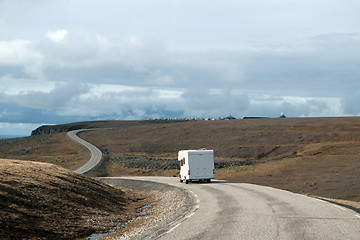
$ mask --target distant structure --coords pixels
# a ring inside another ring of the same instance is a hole
[[[280,118],[286,118],[285,114],[283,112],[280,114]]]
[[[267,117],[245,117],[247,116],[243,117],[243,119],[260,119],[269,118]]]
[[[152,121],[158,121],[165,122],[163,121],[169,122],[178,121],[176,122],[183,121],[208,121],[225,120],[232,120],[237,119],[231,115],[230,115],[226,117],[210,118],[176,118],[150,118],[147,120]]]
[[[224,119],[226,120],[230,120],[237,119],[231,115],[229,115],[229,116]]]
[[[272,118],[270,117],[256,117],[248,116],[250,117],[245,116],[245,117],[242,118],[245,119],[261,119]],[[286,118],[285,114],[283,112],[281,113],[279,118]]]

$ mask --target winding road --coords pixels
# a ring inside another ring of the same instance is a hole
[[[198,200],[198,206],[194,211],[189,213],[188,218],[180,220],[168,229],[166,233],[160,235],[157,239],[169,240],[192,239],[242,239],[246,240],[253,239],[287,239],[291,240],[298,239],[332,239],[336,240],[343,239],[360,239],[360,215],[354,211],[324,201],[278,189],[250,184],[221,181],[215,180],[211,183],[194,183],[186,185],[178,182],[179,178],[155,177],[126,178],[164,183],[180,187],[192,192]]]
[[[79,130],[76,130],[68,132],[68,136],[73,140],[81,144],[87,148],[91,153],[91,157],[84,165],[74,171],[77,173],[83,174],[87,172],[93,168],[98,164],[99,164],[102,158],[102,154],[100,150],[96,147],[90,143],[82,139],[77,136],[78,133],[83,131],[87,131],[90,129],[83,129]]]
[[[197,202],[196,207],[189,208],[188,216],[178,220],[164,229],[160,229],[156,235],[156,239],[168,240],[197,239],[222,239],[226,240],[233,239],[311,239],[332,239],[337,240],[341,239],[356,240],[360,239],[360,215],[354,211],[328,202],[278,189],[250,184],[221,181],[215,180],[211,183],[203,183],[181,184],[178,178],[160,177],[128,177],[124,178],[111,178],[113,185],[119,179],[127,179],[158,182],[183,188],[194,196]],[[76,171],[80,173],[88,171],[99,159],[100,150],[94,151],[94,146],[83,140],[79,141],[76,135],[80,130],[68,133],[70,137],[83,144],[92,151],[92,157],[98,160],[90,161]]]

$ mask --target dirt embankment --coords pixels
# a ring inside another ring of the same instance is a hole
[[[150,200],[147,196],[127,191],[116,189],[86,176],[80,175],[52,164],[0,159],[0,239],[83,239],[94,232],[107,230],[114,227],[125,225],[128,221],[137,217],[142,206],[149,204]]]

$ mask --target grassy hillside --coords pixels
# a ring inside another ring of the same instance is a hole
[[[90,154],[87,149],[70,140],[66,132],[61,133],[37,135],[23,138],[6,139],[0,140],[0,158],[9,159],[29,160],[31,161],[37,159],[35,161],[51,163],[61,166],[68,169],[74,170],[83,165],[90,156]]]
[[[214,149],[216,162],[231,162],[230,166],[245,162],[247,166],[235,166],[216,169],[216,178],[267,185],[302,193],[307,193],[326,197],[360,201],[360,118],[290,118],[286,119],[260,119],[217,121],[198,121],[148,124],[85,132],[80,135],[103,149],[109,149],[109,159],[105,165],[108,175],[130,174],[137,175],[177,175],[177,170],[161,170],[148,167],[140,169],[125,169],[123,163],[143,160],[150,166],[153,161],[163,162],[169,165],[176,161],[178,149],[197,149],[201,148]]]
[[[298,118],[276,119],[260,119],[209,121],[168,122],[158,121],[144,121],[124,122],[120,121],[83,123],[85,128],[102,129],[80,133],[80,136],[95,144],[102,150],[107,149],[109,153],[98,171],[92,174],[116,176],[121,175],[156,175],[177,176],[177,152],[182,149],[197,149],[201,148],[214,149],[217,167],[216,172],[217,178],[272,186],[296,192],[326,197],[360,201],[360,117],[351,118]],[[0,157],[30,159],[38,155],[42,161],[52,162],[74,170],[74,164],[81,164],[81,160],[87,153],[82,148],[72,143],[63,132],[54,134],[44,134],[23,139],[7,140],[0,140]],[[78,122],[73,124],[61,125],[61,129],[71,129],[79,126]]]
[[[134,217],[135,211],[141,204],[133,194],[124,192],[84,176],[51,164],[32,162],[0,159],[0,239],[83,239],[96,231],[103,231],[121,224]]]

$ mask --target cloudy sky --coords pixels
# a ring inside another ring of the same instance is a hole
[[[30,134],[31,130],[42,124],[55,124],[79,121],[111,119],[121,120],[163,117],[218,117],[232,115],[238,118],[246,116],[259,116],[278,117],[282,111],[289,117],[360,116],[360,1],[356,0],[225,0],[94,0],[90,1],[78,0],[49,1],[45,0],[0,0],[0,134]]]

